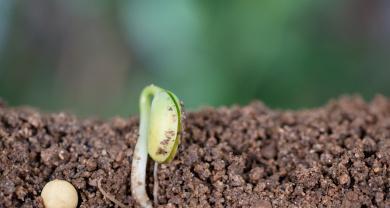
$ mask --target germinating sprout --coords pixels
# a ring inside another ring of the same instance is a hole
[[[132,197],[141,207],[148,208],[154,207],[146,192],[146,169],[148,154],[155,161],[154,170],[154,188],[153,192],[155,205],[157,202],[158,185],[157,178],[157,168],[159,163],[169,163],[174,157],[178,148],[181,130],[181,107],[179,99],[171,92],[153,85],[151,85],[143,89],[140,98],[140,119],[139,136],[133,154],[131,177],[131,187]],[[118,201],[110,194],[104,191],[101,185],[101,178],[98,182],[98,187],[104,196],[120,207],[126,207],[126,205]]]
[[[168,163],[173,159],[176,153],[179,143],[181,128],[181,108],[179,99],[171,92],[153,85],[150,85],[142,91],[140,99],[140,120],[139,137],[137,141],[133,155],[131,178],[131,187],[132,195],[136,202],[143,207],[152,207],[152,203],[146,193],[146,167],[148,155],[157,163]],[[154,197],[156,203],[157,185],[156,181],[157,164],[154,165],[155,169],[154,173],[155,179]]]

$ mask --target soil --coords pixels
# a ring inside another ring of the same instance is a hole
[[[390,207],[390,100],[379,95],[368,104],[358,97],[345,97],[329,102],[326,106],[315,109],[295,111],[281,111],[269,109],[258,101],[244,107],[218,108],[206,108],[198,112],[193,112],[186,115],[184,131],[178,154],[171,163],[160,165],[158,174],[159,186],[158,200],[161,207],[256,207],[260,208],[283,207]],[[102,187],[118,200],[132,207],[136,206],[130,194],[130,180],[132,155],[138,133],[138,118],[115,118],[105,121],[94,119],[80,119],[68,114],[42,114],[30,108],[10,108],[0,103],[0,207],[43,207],[40,193],[45,183],[53,179],[64,179],[72,183],[79,193],[79,207],[114,207],[113,203],[102,195],[98,188],[98,181],[102,178]],[[151,196],[153,189],[153,163],[148,166],[148,190]]]

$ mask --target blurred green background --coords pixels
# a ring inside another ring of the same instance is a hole
[[[81,116],[95,116],[104,117],[134,114],[138,111],[138,96],[143,87],[152,83],[174,91],[185,103],[187,109],[194,110],[207,105],[218,106],[222,105],[245,104],[256,99],[261,100],[270,107],[295,109],[318,106],[342,94],[358,93],[369,99],[377,93],[390,96],[390,1],[382,0],[311,1],[307,0],[283,1],[276,0],[254,1],[129,1],[109,0],[83,1],[73,0],[61,1],[47,0],[25,1],[0,0],[0,96],[11,106],[31,105],[48,112],[63,110],[73,112]]]

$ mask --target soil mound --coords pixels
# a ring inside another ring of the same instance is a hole
[[[269,109],[257,101],[245,107],[217,108],[207,108],[197,112],[187,113],[185,123],[185,129],[177,157],[169,164],[161,165],[158,172],[159,186],[159,207],[257,207],[261,208],[284,207],[390,207],[390,100],[379,95],[369,104],[358,97],[346,97],[330,102],[322,108],[297,111],[278,111]],[[44,184],[53,179],[64,179],[72,183],[79,193],[80,207],[115,207],[110,201],[104,198],[97,186],[100,179],[105,190],[113,195],[120,201],[134,208],[134,203],[130,191],[131,160],[138,132],[138,119],[134,117],[128,119],[116,118],[106,121],[90,119],[80,120],[71,115],[62,113],[45,115],[29,108],[10,108],[0,103],[0,207],[44,207],[39,196]],[[152,193],[153,187],[152,164],[149,164],[148,192]]]

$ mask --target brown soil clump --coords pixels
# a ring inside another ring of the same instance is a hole
[[[183,136],[178,154],[171,164],[160,165],[158,174],[159,184],[159,193],[158,200],[161,207],[256,207],[260,208],[285,207],[390,207],[390,101],[386,98],[379,96],[370,103],[366,103],[358,97],[346,98],[331,102],[323,108],[298,111],[277,111],[268,109],[259,102],[243,107],[208,109],[187,114]],[[130,191],[130,176],[132,156],[138,133],[138,118],[115,118],[108,121],[92,120],[79,120],[70,115],[61,113],[48,115],[41,114],[31,109],[19,108],[9,108],[0,103],[0,207],[43,207],[40,193],[45,183],[53,179],[64,179],[72,183],[79,193],[79,207],[114,207],[113,203],[104,197],[98,188],[98,181],[102,178],[102,187],[119,201],[131,207],[135,206]],[[153,189],[153,163],[148,166],[148,190],[151,195]]]

